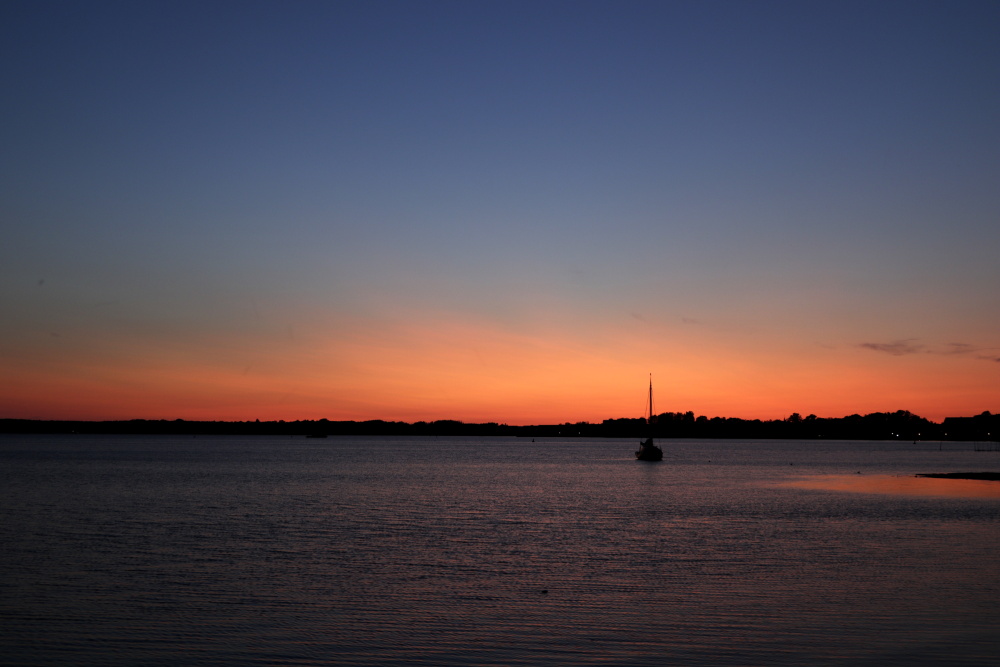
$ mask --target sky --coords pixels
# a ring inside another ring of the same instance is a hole
[[[795,412],[830,417],[905,409],[932,420],[1000,411],[1000,8],[996,1],[635,2],[607,1],[50,2],[6,0],[0,11],[0,417],[46,419],[368,420],[560,423],[642,416],[651,376],[657,411],[779,420]]]

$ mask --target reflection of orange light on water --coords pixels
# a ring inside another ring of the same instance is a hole
[[[1000,482],[979,480],[930,478],[910,476],[876,475],[824,475],[779,484],[779,486],[805,489],[863,493],[872,493],[917,496],[931,496],[989,498],[1000,498]]]

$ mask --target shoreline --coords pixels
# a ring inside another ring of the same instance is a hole
[[[972,480],[1000,481],[1000,472],[958,472],[954,473],[928,473],[916,474],[915,477],[949,479]]]

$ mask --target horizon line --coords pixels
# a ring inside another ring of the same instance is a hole
[[[302,419],[204,419],[131,417],[127,418],[101,419],[45,418],[16,417],[0,417],[0,422],[16,421],[27,422],[75,422],[91,424],[142,421],[151,422],[236,423],[299,423],[304,422],[359,423],[377,422],[414,425],[419,424],[452,423],[467,425],[492,425],[515,427],[580,425],[598,425],[613,421],[647,421],[647,417],[610,417],[598,422],[589,421],[537,423],[533,424],[512,424],[495,420],[479,422],[448,418],[410,421],[379,418],[361,419],[334,419],[324,418]],[[796,412],[790,413],[787,417],[770,419],[697,415],[692,411],[659,413],[653,417],[658,418],[664,415],[692,415],[694,420],[704,419],[710,421],[715,419],[734,420],[749,422],[775,422],[804,421],[811,418],[817,420],[844,419],[855,416],[864,417],[875,415],[896,415],[904,413],[932,424],[942,425],[947,419],[965,419],[986,416],[995,416],[999,414],[986,410],[978,414],[944,417],[941,422],[935,422],[910,411],[901,409],[894,411],[879,411],[862,414],[853,413],[839,417],[820,417],[814,414],[803,416]],[[791,419],[798,414],[798,420]]]

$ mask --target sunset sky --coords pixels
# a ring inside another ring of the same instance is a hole
[[[0,417],[52,419],[453,419],[520,424],[592,421],[643,414],[648,377],[652,373],[658,410],[772,420],[796,412],[824,417],[904,409],[935,421],[1000,409],[1000,1],[419,2],[6,2],[0,11]]]

